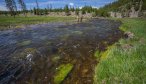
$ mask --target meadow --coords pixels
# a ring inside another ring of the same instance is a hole
[[[124,24],[119,28],[123,31],[126,32],[130,32],[135,36],[131,38],[123,38],[121,39],[113,45],[108,48],[105,52],[98,54],[100,58],[100,62],[99,63],[96,67],[95,71],[94,82],[96,84],[145,84],[146,82],[146,19],[129,19],[123,18],[125,19],[118,19]]]
[[[46,16],[30,16],[26,17],[22,16],[16,16],[15,18],[11,16],[0,16],[0,30],[5,30],[9,29],[20,28],[24,26],[24,25],[39,24],[51,22],[63,22],[74,21],[75,19],[75,17],[61,17],[57,16],[59,17],[51,16],[52,17]]]

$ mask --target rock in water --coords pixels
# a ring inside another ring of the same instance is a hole
[[[32,54],[28,54],[26,57],[26,59],[30,62],[32,62],[33,55]]]

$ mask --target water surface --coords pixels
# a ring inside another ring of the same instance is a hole
[[[55,72],[56,68],[62,64],[65,64],[70,63],[74,65],[72,70],[71,71],[62,83],[65,84],[93,84],[93,80],[94,68],[97,63],[96,59],[94,56],[95,51],[97,50],[102,51],[106,50],[106,47],[116,42],[120,38],[122,37],[123,32],[119,31],[119,27],[121,23],[116,21],[101,19],[92,19],[92,20],[82,23],[75,24],[55,23],[46,24],[38,25],[33,25],[26,28],[9,30],[5,31],[0,31],[0,83],[3,84],[15,83],[18,84],[52,84],[54,83],[53,79]]]

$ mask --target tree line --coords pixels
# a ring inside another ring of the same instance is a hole
[[[114,12],[119,12],[123,11],[122,7],[123,7],[127,10],[130,10],[132,6],[134,6],[136,11],[139,9],[139,5],[136,4],[140,4],[141,1],[143,1],[143,3],[142,10],[146,10],[146,0],[117,0],[117,1],[110,3],[100,8],[99,7],[98,14],[100,16],[105,16],[103,17],[108,16],[109,16],[109,12],[113,11]]]
[[[78,8],[70,7],[67,5],[64,6],[64,8],[54,8],[53,10],[52,5],[49,6],[48,4],[47,7],[42,9],[40,7],[39,9],[39,4],[37,0],[35,0],[36,2],[36,7],[32,8],[34,9],[27,10],[26,4],[25,4],[24,0],[17,0],[17,2],[21,8],[21,10],[18,10],[16,3],[16,0],[5,0],[6,6],[9,11],[0,11],[0,14],[7,15],[11,14],[10,15],[15,17],[15,16],[23,13],[26,17],[27,13],[30,13],[36,15],[48,15],[50,11],[51,12],[64,12],[67,14],[65,15],[70,15],[70,12],[75,12],[76,16],[77,14],[78,16],[80,11],[82,14],[90,13],[94,12],[95,15],[97,15],[97,10],[96,8],[92,8],[92,6],[84,6],[82,9]]]
[[[9,13],[10,15],[15,17],[15,15],[24,14],[26,17],[27,13],[31,13],[35,15],[48,15],[50,11],[51,12],[64,12],[67,14],[65,15],[70,15],[71,10],[73,13],[74,11],[76,15],[79,15],[80,11],[82,13],[80,14],[92,13],[94,17],[95,16],[100,16],[107,17],[109,16],[109,12],[112,11],[118,11],[122,10],[119,8],[124,5],[125,5],[126,9],[130,9],[132,5],[135,5],[137,1],[138,2],[142,1],[140,0],[118,0],[109,4],[106,5],[98,9],[96,8],[91,7],[93,6],[84,6],[84,7],[80,9],[80,8],[69,7],[68,5],[64,5],[66,6],[63,8],[52,8],[52,5],[48,5],[47,7],[43,9],[39,8],[39,4],[37,0],[35,0],[36,2],[36,7],[32,8],[34,9],[27,10],[26,4],[25,4],[24,0],[17,0],[17,2],[21,8],[21,12],[20,10],[16,10],[18,9],[16,5],[16,0],[5,0],[6,6],[9,11],[0,11],[0,14],[8,15]],[[146,0],[143,0],[143,5],[142,10],[146,10]],[[136,10],[139,8],[135,7]]]

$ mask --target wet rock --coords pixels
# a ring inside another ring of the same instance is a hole
[[[33,57],[31,56],[37,53],[37,50],[34,48],[27,48],[22,51],[20,51],[20,53],[14,54],[14,57],[13,57],[15,60],[22,59],[24,60],[25,59],[29,60],[30,58],[31,57]],[[32,60],[33,59],[31,59],[31,60]]]
[[[60,43],[55,46],[60,46],[64,43]]]
[[[124,34],[125,38],[130,39],[134,38],[134,33],[130,32],[127,32]]]
[[[33,55],[32,54],[28,54],[26,57],[26,59],[30,62],[32,62]]]
[[[73,45],[73,48],[76,48],[80,47],[80,44],[76,44],[78,45]]]

